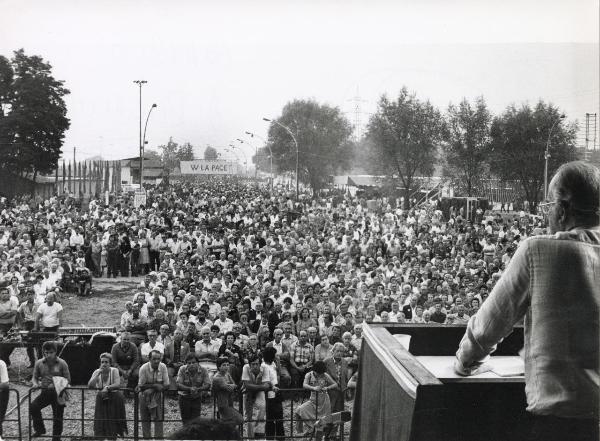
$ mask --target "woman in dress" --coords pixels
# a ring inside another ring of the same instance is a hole
[[[94,418],[94,436],[103,439],[115,439],[124,436],[127,432],[124,398],[122,392],[118,390],[120,387],[121,379],[117,368],[111,367],[112,357],[110,353],[104,353],[100,355],[100,368],[95,370],[88,384],[89,389],[90,388],[99,390],[96,396],[96,400]]]
[[[101,241],[102,237],[101,233],[97,233],[93,238],[90,245],[91,249],[91,258],[93,265],[92,269],[95,277],[101,277],[102,273],[101,257],[102,249],[102,245]]]
[[[322,361],[316,361],[313,367],[313,371],[309,372],[304,378],[303,388],[311,391],[310,399],[297,408],[295,416],[297,420],[297,432],[303,434],[303,424],[307,423],[308,429],[304,434],[305,437],[313,428],[315,421],[331,414],[331,407],[328,393],[326,391],[337,387],[337,384],[326,371],[326,364]]]
[[[149,272],[150,256],[149,251],[150,243],[146,236],[146,232],[141,232],[139,241],[140,247],[140,251],[139,264],[140,268],[143,268],[143,274],[148,274]]]

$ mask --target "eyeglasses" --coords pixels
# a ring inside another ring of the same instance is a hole
[[[548,216],[550,211],[551,207],[557,203],[559,203],[556,201],[550,201],[546,202],[543,202],[538,204],[538,208],[541,214],[546,217]]]

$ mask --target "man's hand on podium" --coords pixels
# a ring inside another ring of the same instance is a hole
[[[486,372],[490,371],[494,368],[488,363],[482,362],[469,367],[465,367],[460,360],[456,357],[454,364],[454,370],[458,375],[463,376],[472,376],[480,374]]]

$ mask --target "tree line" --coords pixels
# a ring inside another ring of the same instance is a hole
[[[546,148],[549,152],[548,169],[549,176],[562,163],[576,158],[576,124],[567,120],[557,106],[541,100],[533,106],[529,104],[509,105],[500,115],[491,115],[483,96],[471,102],[464,98],[458,105],[452,104],[443,112],[403,87],[394,99],[381,95],[376,111],[369,119],[366,132],[361,140],[352,140],[353,127],[339,108],[309,100],[294,100],[285,105],[280,116],[269,127],[267,143],[252,159],[260,170],[270,171],[271,153],[274,166],[281,172],[296,170],[296,152],[298,157],[299,180],[317,192],[328,184],[329,176],[346,172],[358,166],[367,173],[388,176],[404,193],[404,200],[407,205],[420,177],[431,177],[436,166],[443,170],[443,175],[464,197],[477,194],[484,178],[495,177],[503,180],[520,182],[524,196],[535,208],[543,192]],[[70,93],[63,82],[52,77],[52,66],[38,56],[28,56],[23,49],[14,52],[11,60],[0,55],[0,170],[23,175],[53,174],[57,169],[65,134],[70,125],[64,97]],[[160,160],[169,175],[181,160],[194,160],[194,148],[189,142],[179,145],[171,137],[167,143],[158,147],[159,151],[146,150],[145,156]],[[210,145],[203,154],[206,160],[216,160],[219,154]]]
[[[557,107],[541,100],[536,104],[509,105],[500,115],[492,115],[482,96],[471,102],[464,98],[458,105],[450,104],[443,113],[427,100],[422,100],[403,87],[394,100],[384,94],[379,100],[376,111],[369,119],[365,135],[358,141],[352,141],[352,125],[339,109],[311,100],[294,100],[285,106],[279,119],[270,125],[267,144],[253,160],[263,170],[267,171],[268,152],[273,151],[273,161],[279,171],[296,171],[296,148],[291,136],[280,124],[290,128],[298,143],[300,179],[317,191],[325,187],[329,176],[346,172],[357,166],[369,174],[389,176],[403,192],[404,201],[407,206],[419,178],[432,176],[436,166],[441,168],[443,175],[462,196],[472,196],[480,189],[483,180],[492,177],[520,182],[524,196],[535,208],[543,193],[545,153],[547,145],[549,153],[548,171],[549,175],[561,164],[576,158],[576,123],[568,122]]]

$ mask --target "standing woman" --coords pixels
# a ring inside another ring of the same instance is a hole
[[[101,253],[102,255],[102,237],[101,233],[97,233],[91,241],[90,248],[91,246],[91,260],[93,265],[92,269],[95,277],[102,277]]]
[[[313,370],[305,376],[303,388],[311,391],[310,399],[297,408],[296,412],[297,426],[298,433],[303,433],[303,424],[305,421],[311,430],[315,421],[331,414],[331,407],[328,393],[326,391],[337,388],[337,384],[326,371],[326,364],[322,361],[317,361],[314,365]]]
[[[94,419],[94,436],[103,439],[110,439],[115,440],[117,436],[122,437],[127,433],[127,429],[124,399],[122,392],[118,390],[120,386],[121,381],[118,368],[111,367],[112,361],[112,356],[108,353],[104,353],[100,355],[100,368],[95,370],[91,378],[88,383],[89,388],[99,390],[96,396]]]
[[[139,264],[142,269],[143,267],[143,274],[149,274],[150,256],[149,251],[150,247],[150,243],[146,236],[146,232],[142,231],[140,234],[139,245],[140,243],[140,251]]]

